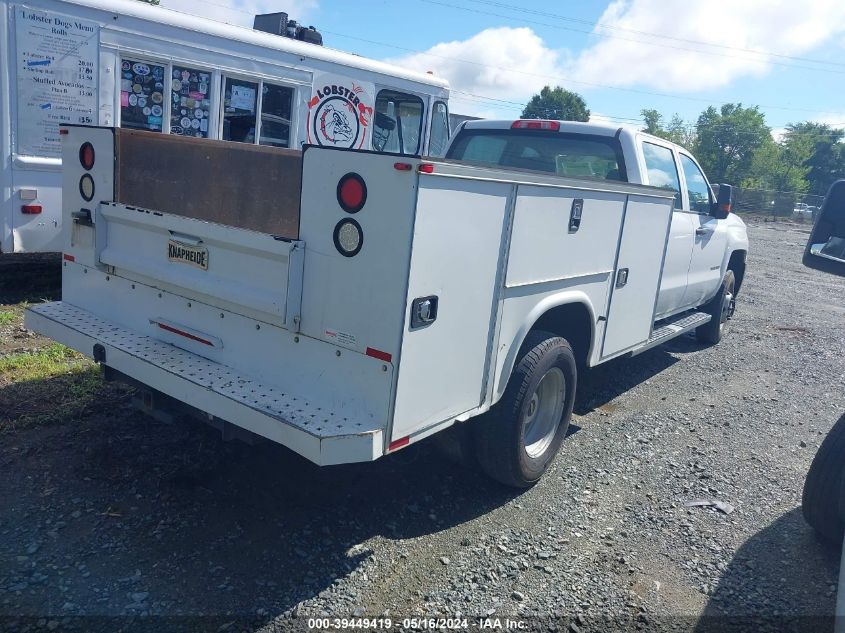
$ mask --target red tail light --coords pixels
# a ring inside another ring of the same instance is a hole
[[[533,130],[556,131],[560,131],[560,124],[558,121],[544,120],[517,120],[512,123],[511,129],[524,129]]]
[[[94,166],[95,158],[95,152],[91,142],[86,142],[80,147],[79,155],[80,162],[85,170],[90,170]]]
[[[22,205],[21,210],[23,214],[38,214],[42,213],[42,206],[37,204],[32,204],[28,205]]]
[[[434,173],[434,165],[429,163],[423,163],[419,165],[418,170],[421,173],[431,174]]]
[[[348,173],[340,179],[337,188],[337,198],[340,205],[344,210],[350,213],[356,213],[362,209],[366,202],[367,196],[367,189],[366,184],[362,177],[355,173]]]

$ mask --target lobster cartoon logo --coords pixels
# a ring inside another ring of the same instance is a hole
[[[324,77],[320,79],[315,77],[315,86],[320,86],[308,102],[308,118],[307,129],[308,143],[331,147],[361,149],[367,141],[369,129],[373,114],[372,89],[347,79],[334,77]]]
[[[335,109],[334,105],[329,102],[325,107],[321,109],[317,123],[318,123],[320,136],[335,145],[342,143],[347,143],[354,140],[354,136],[352,128],[349,122],[349,116],[341,110]]]

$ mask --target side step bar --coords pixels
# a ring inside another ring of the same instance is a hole
[[[711,318],[710,314],[696,311],[694,312],[688,312],[671,318],[663,322],[661,326],[654,329],[652,334],[648,340],[639,347],[632,350],[631,355],[634,356],[668,341],[709,322]]]

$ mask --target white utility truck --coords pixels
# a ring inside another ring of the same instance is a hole
[[[643,351],[693,329],[707,342],[720,340],[744,272],[747,243],[743,222],[729,214],[730,186],[721,185],[717,201],[690,154],[657,138],[604,126],[543,121],[468,122],[457,133],[444,160],[310,146],[300,152],[124,130],[70,126],[63,128],[64,232],[63,300],[30,308],[26,325],[102,363],[106,376],[139,384],[147,404],[176,403],[231,434],[237,426],[280,443],[321,465],[370,461],[459,423],[485,472],[508,485],[527,487],[539,479],[558,450],[570,420],[578,369]]]
[[[154,131],[159,133],[299,149],[304,143],[402,153],[442,155],[449,138],[447,82],[442,79],[318,45],[319,35],[312,29],[299,30],[305,41],[282,35],[291,31],[284,13],[256,16],[255,29],[226,24],[133,0],[0,0],[0,173],[0,253],[58,252],[62,249],[61,152],[58,130],[62,124],[86,124]]]

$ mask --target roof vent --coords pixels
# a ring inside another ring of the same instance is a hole
[[[275,12],[277,13],[259,14],[255,16],[253,27],[256,30],[265,32],[318,45],[323,45],[322,35],[312,26],[305,27],[292,20],[288,20],[288,14],[284,12]]]

